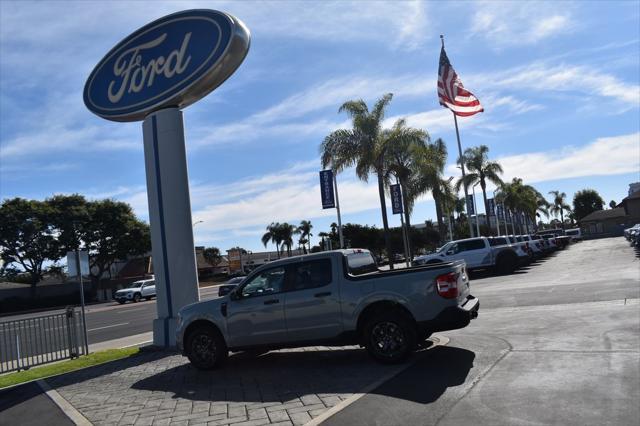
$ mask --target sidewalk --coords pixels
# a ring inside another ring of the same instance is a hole
[[[232,355],[223,368],[208,372],[198,371],[191,366],[186,358],[174,352],[160,351],[144,351],[138,356],[47,379],[47,384],[79,413],[95,425],[232,425],[236,426],[285,425],[303,425],[328,412],[331,408],[357,397],[368,388],[399,373],[409,365],[385,366],[372,361],[365,350],[358,347],[331,348],[327,347],[311,347],[276,351],[255,357],[242,353]]]

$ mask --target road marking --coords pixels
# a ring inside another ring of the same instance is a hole
[[[382,378],[367,386],[359,392],[344,400],[319,416],[304,424],[304,426],[317,426],[332,416],[346,408],[361,398],[374,390],[389,380],[398,375],[413,365],[418,361],[418,357],[414,355],[413,360],[384,376]],[[444,346],[448,344],[450,340],[448,337],[437,335],[433,335],[434,344],[426,350],[430,350],[438,346]]]
[[[125,310],[116,313],[121,314],[135,311],[148,310],[145,308],[137,308],[133,309],[129,309],[125,311]]]
[[[86,330],[89,332],[103,329],[115,327],[125,325],[131,324],[128,322],[124,323],[115,324],[91,329]]]
[[[36,382],[42,390],[62,411],[75,425],[90,426],[93,424],[56,391],[51,388],[44,380],[37,380]]]

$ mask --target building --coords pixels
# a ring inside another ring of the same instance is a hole
[[[619,205],[624,209],[625,213],[629,218],[632,225],[640,222],[640,190],[639,190],[632,193],[621,201]]]
[[[640,192],[640,182],[634,182],[636,183],[631,183],[629,184],[629,188],[628,195],[630,196],[635,193]]]
[[[630,222],[630,218],[626,213],[624,207],[616,207],[616,208],[604,210],[597,210],[586,216],[579,221],[582,234],[584,239],[610,237],[623,235],[624,229],[632,225]]]

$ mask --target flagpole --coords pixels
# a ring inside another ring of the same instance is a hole
[[[459,158],[462,175],[463,183],[465,183],[465,172],[464,161],[463,161],[461,145],[458,126],[457,117],[453,110],[451,110],[454,118],[458,149],[459,151]],[[463,184],[465,196],[465,209],[467,212],[467,218],[469,229],[470,237],[473,237],[473,230],[467,205],[468,195],[468,189],[466,185],[467,184]],[[444,36],[440,35],[443,50],[444,48]]]
[[[463,183],[465,183],[465,172],[464,161],[463,161],[461,145],[458,126],[456,114],[452,111],[454,119],[457,140],[457,144],[459,152],[460,165],[462,174]],[[469,228],[470,236],[473,237],[473,230],[468,209],[467,210],[467,219]],[[468,189],[466,185],[467,184],[463,184],[465,196],[465,208],[467,208],[468,193]]]

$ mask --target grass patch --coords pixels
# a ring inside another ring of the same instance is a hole
[[[131,347],[120,349],[111,349],[92,353],[86,356],[82,356],[76,359],[58,362],[53,364],[33,367],[28,370],[11,373],[0,376],[0,388],[6,387],[29,381],[65,373],[115,360],[121,359],[136,355],[140,352],[138,347]]]

